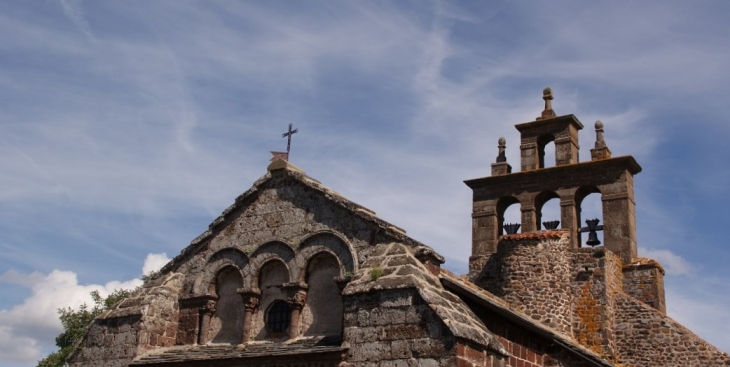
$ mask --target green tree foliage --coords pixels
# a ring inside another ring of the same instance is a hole
[[[94,304],[91,308],[86,304],[81,305],[77,311],[70,308],[58,309],[59,316],[64,330],[55,340],[59,350],[52,353],[43,359],[39,361],[37,367],[64,367],[66,359],[74,349],[75,345],[85,334],[89,326],[96,316],[108,309],[118,302],[130,296],[135,290],[118,289],[105,298],[99,295],[98,291],[91,292],[91,294]]]

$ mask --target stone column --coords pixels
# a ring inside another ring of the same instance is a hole
[[[198,339],[198,344],[202,345],[207,343],[208,333],[212,316],[216,310],[216,300],[208,300],[204,306],[200,307],[199,311],[200,315],[200,325]]]
[[[633,191],[633,177],[629,172],[625,172],[620,179],[613,183],[599,186],[603,206],[604,242],[604,247],[616,253],[620,254],[623,264],[629,264],[637,255],[635,212],[635,205]]]
[[[532,232],[540,229],[536,227],[536,211],[531,199],[530,201],[526,202],[521,202],[521,222],[522,233]]]
[[[245,311],[244,316],[242,328],[243,329],[242,334],[241,343],[244,344],[248,343],[250,339],[251,323],[252,317],[254,313],[258,307],[260,299],[260,291],[256,289],[250,290],[239,289],[238,292],[241,295]]]
[[[536,142],[532,141],[525,141],[520,145],[521,153],[521,171],[526,171],[533,170],[537,169],[539,164],[538,153],[538,147]]]
[[[308,286],[303,283],[286,283],[283,288],[287,293],[287,302],[291,308],[291,312],[289,334],[289,339],[293,339],[299,336],[300,330],[301,312],[306,302],[307,290]]]
[[[558,195],[560,196],[561,218],[561,229],[570,229],[571,248],[580,248],[580,239],[579,228],[575,229],[576,217],[576,207],[574,198],[575,194],[575,189],[569,189],[565,190],[559,190]]]
[[[602,195],[604,226],[604,246],[608,249],[619,254],[624,264],[629,264],[637,255],[636,233],[635,226],[635,203],[627,192],[622,194],[606,195]]]

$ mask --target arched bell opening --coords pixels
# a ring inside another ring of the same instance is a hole
[[[504,197],[499,200],[497,204],[498,231],[498,235],[501,236],[505,234],[516,233],[521,225],[521,206],[517,198],[511,196],[507,197]]]
[[[554,143],[555,137],[553,134],[544,134],[539,136],[537,140],[538,154],[538,168],[545,168],[552,167],[556,165],[556,148]]]
[[[594,186],[586,186],[578,189],[575,196],[576,212],[575,234],[579,239],[580,247],[591,247],[604,244],[604,238],[602,228],[603,224],[603,210],[602,195],[599,189]],[[587,220],[592,221],[587,224]],[[590,229],[593,225],[593,230]]]
[[[560,210],[560,197],[554,191],[544,191],[536,196],[535,201],[535,220],[536,218],[535,228],[548,230],[549,229],[557,229],[560,223],[561,214]]]

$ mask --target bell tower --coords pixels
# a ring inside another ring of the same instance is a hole
[[[612,157],[603,137],[604,127],[600,121],[595,123],[596,139],[590,162],[579,162],[579,131],[585,126],[572,114],[558,116],[552,108],[553,95],[550,87],[543,90],[544,110],[536,120],[514,125],[520,133],[521,171],[513,173],[505,154],[507,143],[504,138],[499,138],[499,153],[491,168],[491,176],[464,181],[473,191],[472,232],[472,255],[470,259],[470,274],[480,269],[497,249],[497,243],[503,234],[516,232],[518,226],[523,233],[542,230],[541,213],[543,204],[554,197],[560,200],[560,223],[550,222],[543,224],[551,229],[558,226],[570,231],[572,248],[580,247],[580,233],[603,229],[604,247],[619,255],[624,264],[629,264],[637,255],[633,177],[642,169],[632,156]],[[601,195],[603,222],[589,228],[585,222],[588,218],[580,218],[582,200],[593,192]],[[511,204],[520,204],[521,222],[510,226],[504,224],[504,212]],[[555,149],[555,166],[547,168],[545,160],[545,149],[552,141]]]

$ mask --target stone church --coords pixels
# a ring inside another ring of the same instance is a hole
[[[596,141],[589,161],[579,162],[578,132],[585,126],[573,115],[556,116],[552,108],[552,94],[549,88],[543,92],[544,110],[536,120],[515,125],[521,136],[520,172],[514,172],[506,159],[504,139],[499,139],[498,155],[489,176],[464,181],[473,192],[472,221],[472,253],[468,275],[457,276],[441,267],[445,259],[431,248],[409,237],[405,230],[383,220],[372,211],[341,196],[284,159],[273,160],[265,174],[240,196],[198,237],[137,292],[98,317],[67,362],[72,366],[148,366],[152,367],[235,366],[404,366],[501,366],[520,367],[551,366],[730,366],[730,357],[666,315],[662,266],[654,260],[637,257],[633,177],[642,169],[632,156],[613,157],[603,138],[603,124],[595,123]],[[593,192],[601,197],[603,221],[580,218],[583,199]],[[541,223],[544,204],[551,199],[559,199],[561,220]],[[512,205],[520,207],[521,223],[509,224],[504,221],[505,210]],[[553,142],[556,164],[546,169],[544,148]],[[588,246],[581,245],[581,235],[589,237]],[[603,244],[596,233],[603,230]]]

